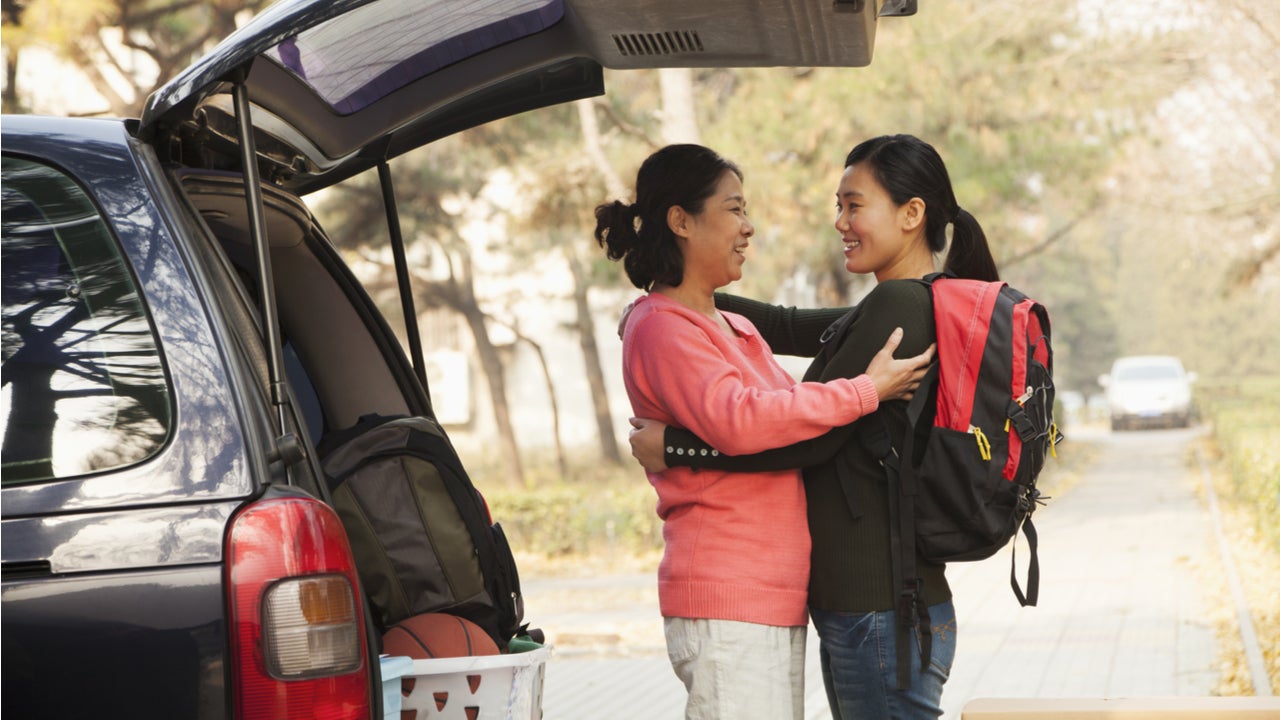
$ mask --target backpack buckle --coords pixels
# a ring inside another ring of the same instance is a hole
[[[1034,511],[1036,506],[1046,504],[1041,498],[1041,493],[1038,488],[1023,486],[1017,497],[1017,510],[1019,515],[1029,514]]]
[[[1011,402],[1009,408],[1008,419],[1012,427],[1024,442],[1028,442],[1035,437],[1036,432],[1033,420],[1025,410],[1023,406],[1015,402]]]
[[[899,594],[898,603],[896,614],[899,623],[906,626],[911,627],[915,625],[915,598],[913,592],[904,590]]]
[[[899,624],[908,627],[915,627],[918,614],[919,590],[919,581],[904,581],[904,587],[899,591],[896,614]]]

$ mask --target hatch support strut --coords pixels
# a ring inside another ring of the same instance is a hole
[[[234,105],[239,137],[251,241],[255,252],[262,316],[262,324],[268,364],[268,380],[270,400],[274,410],[275,448],[268,461],[284,460],[286,467],[303,458],[301,446],[294,435],[286,431],[287,426],[286,406],[288,400],[283,371],[283,353],[263,203],[246,78],[249,70],[245,67],[237,70],[232,76]]]
[[[413,368],[424,391],[429,393],[425,370],[424,357],[418,325],[411,280],[408,269],[404,242],[398,212],[392,178],[387,161],[383,158],[377,166],[395,264],[396,275]]]

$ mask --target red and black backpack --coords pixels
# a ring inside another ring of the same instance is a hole
[[[1010,582],[1021,605],[1036,605],[1039,581],[1037,536],[1030,517],[1041,498],[1035,483],[1046,459],[1062,438],[1053,419],[1054,392],[1049,316],[1043,305],[1004,283],[962,279],[939,273],[922,280],[930,286],[937,337],[936,361],[907,407],[910,430],[896,448],[887,431],[869,433],[869,445],[885,467],[889,490],[894,580],[899,647],[906,647],[913,629],[921,634],[922,663],[929,663],[929,620],[916,570],[916,557],[935,563],[982,560],[996,553],[1022,530],[1030,551],[1025,595],[1016,577],[1016,563],[1011,567]],[[899,687],[909,685],[909,653],[899,653]]]

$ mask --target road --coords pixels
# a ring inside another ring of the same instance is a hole
[[[1092,697],[1209,695],[1217,682],[1215,633],[1207,617],[1206,583],[1219,582],[1206,571],[1218,558],[1206,506],[1198,496],[1200,476],[1190,450],[1199,430],[1079,433],[1078,442],[1095,442],[1099,451],[1091,467],[1034,515],[1040,536],[1041,592],[1038,607],[1020,608],[1009,586],[1009,548],[985,562],[954,564],[947,570],[955,596],[959,629],[957,658],[944,694],[945,718],[956,719],[967,700],[979,697]],[[665,658],[654,578],[649,574],[604,575],[525,580],[526,617],[544,629],[558,650],[547,664],[543,704],[545,720],[615,719],[681,719],[685,693]],[[806,718],[829,718],[816,661],[817,640],[811,631],[806,692]],[[1019,563],[1026,558],[1026,547],[1018,547]],[[1070,440],[1060,451],[1071,452]]]

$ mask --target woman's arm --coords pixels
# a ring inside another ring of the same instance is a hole
[[[732,456],[722,453],[690,431],[664,425],[656,421],[634,420],[631,441],[633,454],[649,472],[656,472],[677,466],[731,470],[754,470],[767,471],[817,465],[831,459],[851,437],[855,424],[841,426],[815,438],[786,446],[749,455]],[[909,281],[883,283],[869,294],[831,358],[823,368],[813,368],[821,380],[855,376],[863,372],[894,328],[900,326],[907,329],[896,356],[917,355],[933,343],[934,335],[931,299],[926,286]]]
[[[633,429],[629,438],[633,455],[646,471],[655,473],[674,467],[710,468],[734,472],[769,472],[793,469],[820,463],[836,454],[850,437],[856,424],[841,426],[815,438],[786,446],[753,454],[735,456],[722,454],[691,431],[667,425],[657,420],[631,418]]]
[[[624,355],[624,370],[637,414],[647,414],[640,409],[651,408],[656,418],[696,432],[723,451],[743,455],[779,445],[809,439],[875,410],[880,393],[875,377],[836,378],[826,383],[799,383],[783,388],[765,389],[746,382],[743,368],[727,359],[736,351],[708,322],[692,322],[682,312],[663,311],[632,319],[627,331],[627,349]],[[762,356],[751,362],[768,363]],[[911,361],[897,361],[909,369]]]
[[[821,336],[830,325],[841,318],[851,308],[807,309],[769,304],[733,295],[717,293],[715,299],[717,308],[742,315],[748,318],[774,353],[803,357],[814,357],[821,347]]]

